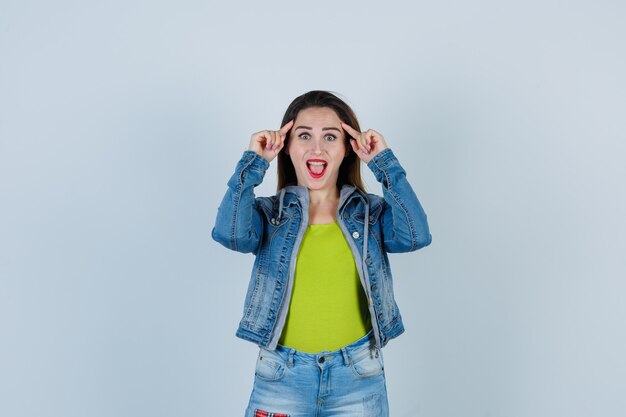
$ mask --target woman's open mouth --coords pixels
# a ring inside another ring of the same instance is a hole
[[[321,178],[324,174],[327,166],[327,162],[323,160],[319,159],[311,159],[306,161],[308,171],[310,175],[314,178]]]

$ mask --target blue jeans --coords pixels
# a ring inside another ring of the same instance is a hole
[[[257,361],[254,385],[245,416],[250,417],[265,416],[296,417],[334,417],[338,416],[365,417],[388,417],[388,405],[382,352],[374,346],[374,339],[371,330],[367,335],[347,346],[333,352],[307,353],[279,345],[276,350],[271,351],[261,347]]]

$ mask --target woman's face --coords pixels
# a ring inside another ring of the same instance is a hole
[[[345,141],[345,134],[341,126],[341,121],[333,109],[325,107],[312,107],[300,111],[291,130],[289,141],[286,152],[290,157],[295,169],[298,185],[305,186],[311,190],[318,190],[336,188],[337,180],[340,166],[347,153],[347,147]]]

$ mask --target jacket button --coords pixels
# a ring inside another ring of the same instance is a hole
[[[378,288],[376,284],[372,285],[371,289],[373,290],[371,291],[376,291]]]
[[[365,261],[367,265],[371,265],[372,264],[372,260],[369,256]]]
[[[355,231],[352,233],[352,237],[355,239],[358,239],[360,235],[359,232]]]

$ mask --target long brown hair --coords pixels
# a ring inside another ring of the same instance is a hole
[[[312,107],[325,107],[334,110],[340,120],[349,125],[356,130],[360,132],[360,126],[353,110],[342,100],[331,92],[320,90],[312,90],[294,99],[288,107],[282,120],[281,126],[283,126],[289,121],[296,118],[300,111]],[[339,189],[346,184],[354,185],[362,191],[365,191],[360,172],[360,159],[354,152],[349,143],[350,136],[344,131],[346,143],[347,154],[340,166],[337,182],[337,186]],[[297,185],[297,179],[294,167],[290,157],[285,152],[288,145],[291,130],[287,133],[284,145],[277,157],[278,161],[278,178],[277,191],[288,185]]]

